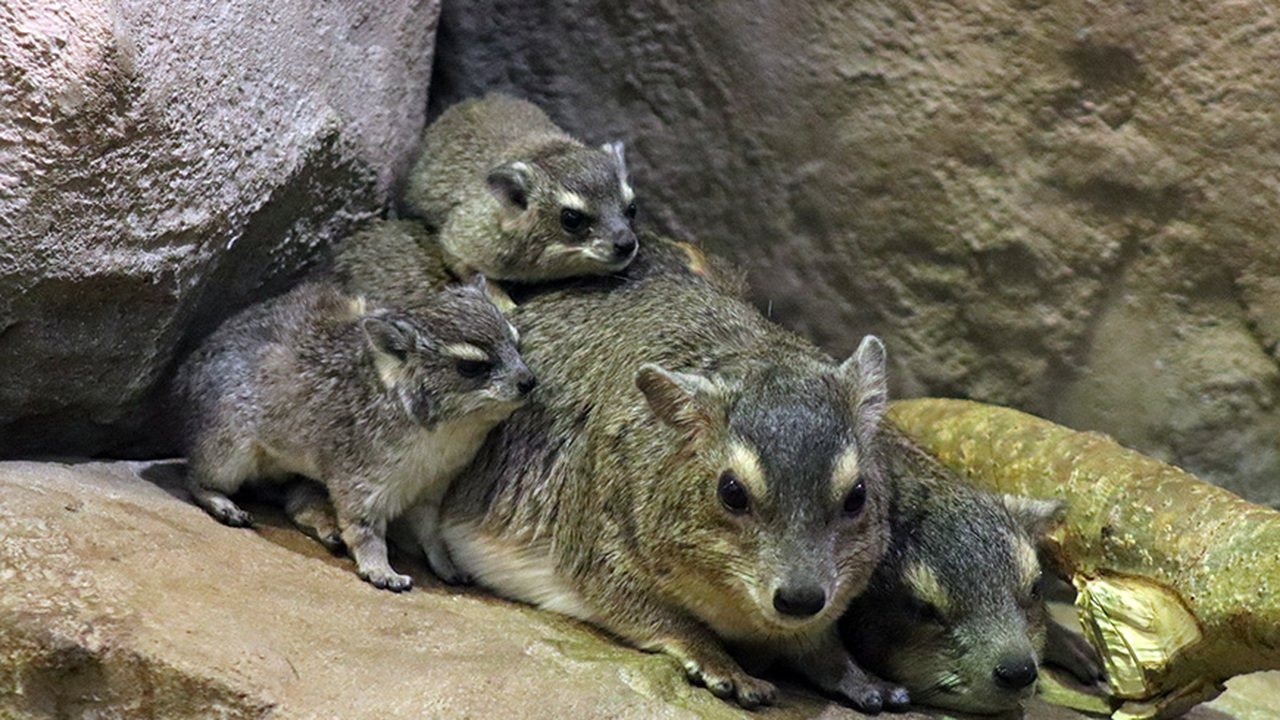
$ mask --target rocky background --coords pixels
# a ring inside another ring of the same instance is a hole
[[[478,0],[445,5],[432,109],[491,88],[514,91],[544,105],[559,122],[589,140],[625,139],[648,224],[733,257],[750,269],[760,307],[842,356],[869,330],[888,340],[898,395],[961,396],[1012,405],[1079,428],[1095,429],[1265,503],[1280,504],[1280,371],[1280,213],[1276,174],[1279,33],[1271,6],[1261,0],[1186,7],[1138,2],[937,2],[525,3]],[[389,197],[422,125],[437,7],[433,1],[150,3],[139,0],[17,0],[0,12],[0,456],[47,452],[145,456],[172,450],[154,416],[158,388],[179,352],[233,310],[286,285],[311,263],[318,249],[376,215]]]
[[[1096,430],[1266,504],[1280,505],[1280,425],[1277,344],[1280,338],[1280,141],[1280,30],[1273,5],[1260,0],[1209,4],[1024,0],[674,3],[663,1],[527,3],[479,0],[444,4],[431,110],[492,88],[514,91],[539,103],[558,121],[587,140],[624,139],[645,221],[747,265],[760,307],[843,357],[868,330],[887,340],[899,395],[960,396],[1011,405],[1078,428]]]
[[[0,456],[52,452],[75,454],[173,452],[154,418],[158,388],[180,349],[236,309],[280,289],[312,262],[318,249],[378,214],[415,144],[424,119],[438,0],[361,0],[286,2],[271,0],[13,0],[0,4]]]

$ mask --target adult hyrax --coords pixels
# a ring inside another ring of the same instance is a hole
[[[664,652],[678,659],[693,680],[748,707],[772,701],[776,687],[752,674],[775,662],[788,665],[825,690],[840,693],[867,711],[906,702],[903,691],[864,674],[838,640],[835,623],[849,600],[864,588],[886,545],[888,496],[874,435],[886,402],[884,351],[879,341],[868,337],[852,357],[838,364],[803,340],[769,322],[739,297],[734,283],[718,272],[691,271],[691,255],[674,243],[647,236],[636,259],[620,275],[526,288],[510,316],[524,339],[524,355],[541,380],[537,398],[497,429],[446,499],[442,529],[458,567],[500,594],[584,619],[641,648]],[[343,274],[377,297],[382,267],[392,296],[433,280],[421,246],[393,223],[346,245]],[[408,282],[406,267],[423,274],[422,282]]]
[[[227,321],[181,366],[176,381],[176,402],[182,416],[189,464],[189,487],[195,501],[221,522],[235,526],[250,525],[251,517],[228,497],[247,481],[281,479],[295,473],[323,483],[331,497],[342,539],[357,563],[360,576],[378,587],[398,591],[410,588],[410,577],[394,572],[387,561],[386,522],[408,511],[434,572],[447,582],[460,579],[437,532],[438,506],[451,479],[469,462],[491,428],[521,405],[536,382],[517,351],[517,333],[489,300],[483,276],[471,283],[446,289],[412,314],[370,303],[323,284],[303,285],[276,299],[251,308]]]
[[[439,231],[439,244],[454,273],[464,276],[478,271],[495,280],[530,282],[611,273],[623,269],[635,256],[637,241],[633,226],[637,211],[620,141],[590,148],[563,132],[535,105],[506,95],[493,95],[464,101],[449,108],[425,130],[420,155],[411,173],[405,198],[407,207]]]
[[[990,494],[968,487],[896,432],[885,430],[881,437],[886,467],[894,489],[889,515],[891,531],[888,549],[866,592],[855,599],[841,624],[843,636],[861,664],[906,687],[914,702],[973,713],[993,713],[1015,710],[1034,690],[1045,645],[1047,616],[1040,594],[1044,580],[1035,548],[1060,507],[1059,503]]]

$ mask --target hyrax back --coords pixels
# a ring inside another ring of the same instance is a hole
[[[229,498],[245,481],[302,475],[321,482],[330,493],[342,537],[364,577],[377,586],[399,591],[409,588],[409,577],[395,573],[388,565],[384,531],[387,521],[412,508],[420,538],[436,573],[448,581],[458,578],[435,528],[440,501],[450,480],[472,457],[490,429],[522,404],[535,381],[517,352],[515,331],[489,300],[482,277],[472,284],[446,289],[429,305],[412,314],[368,303],[323,284],[305,285],[228,320],[181,366],[176,383],[177,402],[185,421],[190,490],[197,502],[221,522],[241,527],[252,519]]]
[[[863,674],[839,643],[835,623],[847,601],[863,589],[885,546],[888,496],[875,443],[875,430],[886,403],[883,347],[869,337],[854,356],[838,365],[801,339],[774,326],[712,278],[689,272],[687,255],[671,243],[646,237],[638,257],[621,278],[604,278],[529,295],[511,315],[525,339],[526,357],[542,382],[538,401],[516,413],[493,437],[446,501],[444,531],[460,567],[500,594],[589,620],[639,647],[663,651],[679,659],[694,680],[747,706],[771,702],[775,688],[744,670],[741,661],[760,669],[776,661],[791,665],[826,690],[843,694],[865,710],[906,701],[901,692]]]
[[[890,545],[866,592],[854,601],[842,623],[842,633],[860,663],[889,679],[903,684],[917,702],[968,712],[992,713],[1012,710],[1033,693],[1045,640],[1046,612],[1040,596],[1042,577],[1036,549],[1059,504],[1009,496],[996,496],[968,487],[888,426],[880,436],[894,492],[890,512]]]
[[[465,101],[451,107],[425,130],[420,156],[412,171],[405,199],[410,209],[439,231],[439,243],[454,272],[463,276],[478,271],[492,279],[527,282],[612,273],[624,268],[636,252],[634,193],[628,181],[621,142],[588,148],[556,127],[542,111],[530,103],[503,95],[493,95]]]

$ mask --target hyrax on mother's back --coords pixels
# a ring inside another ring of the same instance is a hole
[[[220,327],[180,368],[175,389],[189,460],[189,488],[197,503],[226,525],[245,526],[252,519],[227,496],[247,481],[301,475],[323,483],[331,497],[341,537],[358,565],[359,574],[377,587],[400,591],[410,588],[410,577],[394,572],[388,563],[385,529],[389,520],[409,511],[433,571],[445,581],[461,580],[437,531],[439,504],[449,482],[471,459],[491,428],[523,404],[536,381],[518,353],[516,332],[489,299],[483,276],[466,285],[450,287],[411,314],[370,303],[324,284],[303,285],[281,297],[245,311]]]
[[[409,209],[438,230],[441,249],[452,270],[463,277],[477,271],[494,280],[533,282],[617,272],[631,261],[638,245],[633,226],[636,210],[634,193],[628,181],[621,142],[589,148],[559,129],[536,105],[511,97],[497,94],[458,103],[443,113],[424,133],[421,153],[411,173],[405,199]]]

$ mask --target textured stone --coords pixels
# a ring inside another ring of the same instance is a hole
[[[443,588],[421,569],[393,556],[393,562],[415,576],[415,589],[403,595],[377,590],[356,578],[353,562],[331,556],[265,505],[249,505],[260,521],[256,531],[222,527],[188,501],[179,486],[179,463],[98,463],[78,461],[65,463],[0,462],[0,687],[0,717],[16,720],[95,717],[226,719],[486,717],[607,718],[743,718],[752,716],[687,683],[679,666],[667,657],[625,648],[581,623],[465,590]],[[1212,707],[1256,719],[1277,685],[1276,674],[1234,679],[1246,690],[1224,694]],[[859,718],[857,713],[788,686],[780,706],[766,714],[772,718]],[[1035,701],[1029,707],[1028,720],[1078,720],[1079,714]],[[1197,708],[1188,718],[1204,720],[1226,716]],[[901,720],[928,720],[925,714],[903,713]]]
[[[1272,58],[1280,44],[1271,6],[1264,2],[1181,5],[1006,0],[966,3],[879,1],[856,3],[797,2],[673,3],[650,0],[588,7],[566,2],[525,6],[484,0],[445,6],[432,112],[460,97],[503,88],[538,102],[564,127],[587,140],[625,139],[643,219],[684,240],[698,240],[748,266],[759,305],[842,356],[870,329],[887,338],[899,395],[953,395],[1009,404],[1078,426],[1113,433],[1117,439],[1264,502],[1280,505],[1277,346],[1280,341],[1280,196],[1275,191],[1277,86]]]
[[[310,264],[317,248],[377,213],[414,146],[424,113],[439,0],[414,0],[283,3],[261,0],[148,2],[144,0],[18,0],[0,5],[0,369],[0,455],[40,451],[89,452],[127,449],[156,450],[157,443],[139,433],[156,387],[179,348],[240,306],[275,291]]]

